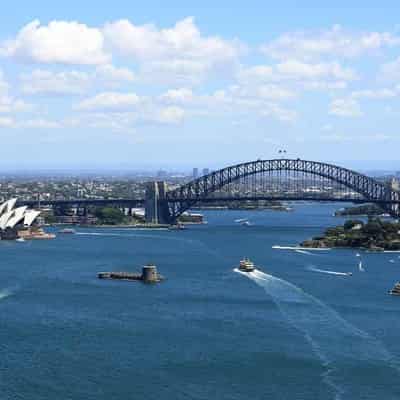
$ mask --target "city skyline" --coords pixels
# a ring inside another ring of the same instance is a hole
[[[350,9],[342,0],[327,9],[312,0],[300,7],[290,0],[271,7],[260,1],[251,1],[241,6],[223,1],[213,8],[208,0],[200,6],[172,1],[167,9],[155,0],[131,7],[129,2],[118,0],[111,5],[96,6],[91,0],[83,5],[74,0],[66,5],[55,5],[48,1],[29,2],[18,0],[11,5],[4,6],[8,18],[0,28],[0,135],[3,150],[0,165],[3,170],[68,169],[187,169],[206,166],[214,169],[245,160],[279,158],[278,149],[287,148],[287,157],[327,161],[358,169],[400,169],[397,159],[400,85],[400,34],[396,14],[399,8],[394,1],[385,1],[377,7],[371,2],[359,2]],[[11,8],[25,11],[12,13]]]

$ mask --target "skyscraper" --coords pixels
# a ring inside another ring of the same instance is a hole
[[[196,179],[198,177],[199,173],[198,168],[194,167],[196,168],[193,168],[193,171],[192,175],[193,179]]]

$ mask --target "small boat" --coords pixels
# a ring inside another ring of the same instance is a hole
[[[178,224],[176,225],[172,225],[167,228],[170,230],[184,230],[188,228],[184,225],[182,224]]]
[[[365,272],[365,268],[364,270],[362,262],[360,259],[358,266],[360,272]]]
[[[397,282],[393,288],[389,292],[389,294],[393,295],[400,296],[400,282]]]
[[[352,272],[348,272],[346,273],[345,274],[345,275],[350,276],[354,275],[353,274]]]
[[[254,263],[247,258],[244,258],[244,259],[240,261],[239,267],[238,269],[243,272],[251,272],[255,270],[255,266]]]
[[[15,241],[18,242],[25,242],[25,239],[22,237],[17,238]]]
[[[74,234],[77,232],[74,229],[70,228],[65,228],[61,230],[60,229],[59,233],[66,234]]]
[[[233,221],[236,223],[243,223],[249,220],[246,218],[242,218],[244,219],[237,219]]]
[[[361,257],[360,253],[356,253],[356,257]]]

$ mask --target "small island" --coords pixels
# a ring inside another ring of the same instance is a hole
[[[327,229],[323,235],[300,243],[302,247],[317,248],[362,248],[374,251],[382,251],[387,250],[396,251],[400,251],[400,223],[394,222],[383,221],[378,218],[371,218],[365,223],[360,220],[349,220],[345,222],[343,226],[332,227]]]
[[[341,209],[336,211],[334,215],[337,216],[381,216],[385,214],[385,212],[379,205],[373,204],[362,204],[362,205],[347,207]]]

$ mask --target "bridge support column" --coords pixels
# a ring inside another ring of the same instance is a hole
[[[162,181],[152,182],[147,183],[145,197],[145,219],[146,223],[161,224],[171,224],[171,218],[166,197],[167,187],[166,182]]]

